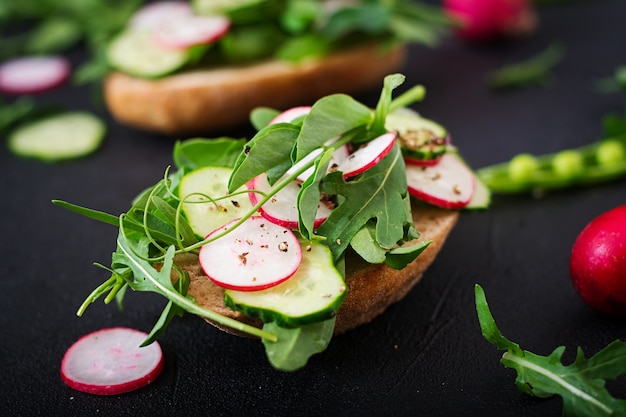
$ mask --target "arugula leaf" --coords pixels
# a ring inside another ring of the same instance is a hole
[[[381,135],[386,131],[385,126],[385,121],[390,109],[392,101],[392,92],[405,81],[406,77],[402,74],[392,74],[394,75],[389,75],[384,78],[383,88],[374,113],[374,119],[371,124],[372,136],[375,137]]]
[[[592,417],[626,415],[626,400],[613,398],[605,387],[605,381],[626,373],[626,342],[616,340],[587,360],[581,348],[578,348],[575,361],[569,365],[562,365],[562,356],[565,350],[564,346],[558,347],[549,356],[541,356],[522,349],[516,344],[505,338],[498,329],[489,309],[483,288],[476,284],[475,289],[476,307],[483,336],[501,350],[506,350],[502,357],[501,362],[505,367],[515,369],[517,373],[516,384],[519,390],[530,395],[543,398],[559,395],[563,400],[563,416]]]
[[[313,105],[310,112],[304,119],[300,133],[297,139],[295,163],[303,158],[311,152],[320,147],[330,140],[359,127],[368,125],[371,120],[371,110],[366,106],[348,95],[340,94],[335,94],[320,99]]]
[[[409,199],[407,191],[405,168],[400,149],[396,144],[391,152],[376,165],[363,173],[360,177],[348,182],[344,181],[340,172],[334,172],[328,175],[322,185],[322,191],[332,195],[343,196],[342,200],[318,229],[319,234],[327,237],[326,243],[331,248],[336,260],[340,257],[356,233],[367,223],[372,219],[376,219],[376,231],[375,238],[381,247],[390,249],[405,237],[405,232],[414,234],[414,229],[410,211],[406,210]]]
[[[305,366],[311,356],[326,349],[332,337],[335,324],[335,318],[307,325],[292,329],[280,327],[272,322],[264,325],[263,330],[271,333],[277,335],[277,341],[273,342],[265,339],[263,341],[268,359],[275,368],[284,371],[294,371]]]
[[[267,126],[260,131],[245,145],[245,149],[240,155],[235,164],[228,186],[229,192],[233,192],[250,180],[260,174],[266,172],[268,173],[268,180],[272,183],[283,174],[291,166],[290,157],[295,142],[300,130],[297,126],[285,123],[279,123],[273,125]]]
[[[237,139],[226,137],[222,137],[213,139],[195,138],[176,142],[173,151],[173,159],[176,167],[180,169],[185,168],[192,170],[202,167],[209,166],[215,166],[232,167],[239,155],[245,143],[245,139]]]
[[[552,68],[558,64],[564,56],[565,50],[563,46],[554,42],[544,51],[540,54],[528,60],[503,67],[489,74],[487,80],[489,85],[493,88],[500,88],[520,86],[536,84],[545,84],[549,81]]]

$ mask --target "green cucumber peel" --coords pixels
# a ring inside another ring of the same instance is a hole
[[[583,351],[579,346],[574,363],[563,365],[562,356],[565,350],[564,346],[557,347],[549,356],[541,356],[523,349],[517,344],[504,337],[497,326],[487,303],[485,293],[481,286],[475,285],[475,300],[478,317],[482,333],[486,340],[501,350],[505,350],[500,362],[506,367],[513,369],[518,373],[515,382],[520,391],[535,397],[545,398],[557,395],[563,399],[563,415],[583,417],[616,416],[626,414],[626,400],[613,398],[605,387],[606,380],[611,380],[626,373],[626,342],[616,340],[589,358],[585,358]]]

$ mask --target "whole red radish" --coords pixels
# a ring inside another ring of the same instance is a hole
[[[572,249],[570,263],[570,275],[576,291],[589,306],[607,316],[614,317],[626,318],[626,204],[605,212],[591,221],[580,233],[576,239]]]
[[[537,24],[537,17],[535,9],[531,1],[527,0],[444,0],[444,10],[449,16],[458,21],[462,26],[455,32],[462,38],[473,41],[486,41],[505,36],[519,36],[533,32]]]

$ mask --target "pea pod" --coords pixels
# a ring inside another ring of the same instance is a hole
[[[520,193],[532,191],[561,189],[573,186],[585,186],[613,180],[626,175],[626,134],[615,137],[604,139],[582,147],[567,149],[554,153],[535,156],[527,153],[517,154],[510,161],[482,168],[477,171],[478,176],[493,193]]]

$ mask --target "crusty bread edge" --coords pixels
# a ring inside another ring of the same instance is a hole
[[[341,307],[338,311],[334,334],[338,335],[369,322],[381,314],[390,306],[403,298],[421,278],[428,267],[432,264],[458,219],[459,211],[441,209],[417,203],[413,205],[412,213],[415,225],[420,234],[419,241],[432,241],[425,251],[414,261],[402,270],[395,270],[383,264],[377,265],[367,264],[355,255],[346,260],[346,281],[348,292]],[[199,306],[245,323],[260,327],[262,323],[257,319],[251,318],[224,306],[224,290],[211,282],[203,273],[194,256],[187,255],[176,259],[177,264],[189,273],[190,281],[188,293]],[[238,335],[243,334],[207,319],[209,323],[227,332]]]
[[[399,70],[406,60],[406,48],[403,44],[389,45],[368,44],[339,52],[323,58],[295,64],[273,60],[253,65],[191,70],[157,79],[142,79],[115,71],[105,78],[103,92],[106,105],[114,118],[121,123],[144,130],[173,135],[198,134],[236,126],[246,122],[252,109],[263,106],[281,109],[310,103],[324,96],[335,93],[353,94],[381,83],[384,76]]]

